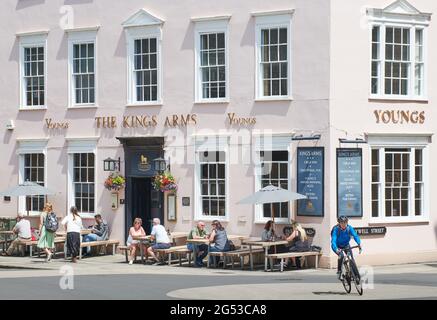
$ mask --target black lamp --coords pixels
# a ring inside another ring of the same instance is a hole
[[[120,158],[118,158],[118,160],[113,159],[109,157],[103,161],[104,163],[104,171],[113,171],[120,170]]]
[[[165,159],[161,157],[160,157],[153,160],[154,162],[154,167],[155,171],[160,172],[158,173],[163,173],[166,169],[167,168]]]

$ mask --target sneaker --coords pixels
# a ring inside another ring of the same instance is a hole
[[[46,258],[46,262],[50,262],[52,258],[53,253],[49,253]]]
[[[153,266],[157,266],[161,265],[161,262],[157,261],[154,263],[153,262]]]
[[[133,260],[130,260],[128,264],[131,265],[133,265]]]

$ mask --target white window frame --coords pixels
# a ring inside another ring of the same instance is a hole
[[[252,14],[255,18],[255,96],[255,100],[258,101],[292,100],[292,59],[293,55],[292,38],[292,15],[294,10],[284,12],[262,13],[256,13]],[[287,95],[275,96],[263,96],[262,71],[260,67],[261,60],[260,50],[261,42],[261,30],[266,28],[287,28],[288,44],[287,42],[288,48],[287,52],[288,74],[287,81],[288,86]]]
[[[288,190],[291,190],[292,159],[291,154],[292,149],[291,140],[291,135],[283,135],[269,136],[258,135],[254,137],[255,141],[255,144],[252,149],[256,152],[253,154],[254,160],[254,173],[255,179],[254,188],[254,192],[258,192],[261,188],[261,160],[259,156],[260,151],[268,152],[275,151],[284,151],[288,152]],[[263,205],[254,205],[255,224],[266,224],[271,218],[264,217],[263,212]],[[289,210],[287,218],[275,218],[275,224],[289,224],[295,213],[295,207],[290,201],[288,206]]]
[[[47,72],[48,68],[47,63],[48,59],[47,44],[48,31],[43,31],[41,32],[37,32],[18,34],[17,35],[19,38],[19,57],[20,91],[19,110],[36,110],[47,109]],[[44,104],[36,106],[30,106],[26,104],[26,91],[24,77],[24,64],[25,54],[24,52],[25,48],[34,48],[37,47],[44,47]]]
[[[369,57],[370,64],[368,69],[369,71],[369,99],[396,100],[428,101],[428,74],[427,70],[428,66],[428,31],[429,21],[425,14],[413,14],[409,15],[401,14],[397,15],[392,13],[381,13],[377,11],[379,13],[374,15],[370,14],[369,19],[369,45],[370,43]],[[406,28],[410,29],[410,66],[408,82],[408,95],[400,95],[385,94],[385,61],[386,27],[401,28]],[[380,63],[378,87],[378,94],[372,93],[372,32],[374,26],[379,26],[380,30]],[[415,52],[416,43],[415,34],[416,29],[421,29],[423,33],[423,74],[422,95],[416,95],[415,90],[415,67],[416,63]],[[371,9],[369,12],[373,12]]]
[[[68,57],[69,55],[68,64],[68,89],[69,87],[68,95],[69,99],[68,108],[81,108],[98,107],[98,58],[97,35],[98,27],[93,28],[79,29],[75,29],[67,30],[68,36]],[[75,44],[94,44],[94,103],[75,103],[75,88],[73,70],[73,61],[74,53],[73,49]]]
[[[47,147],[48,139],[24,139],[22,140],[18,140],[19,146],[17,152],[19,162],[19,166],[18,183],[20,184],[24,183],[24,164],[25,160],[24,158],[26,154],[44,154],[44,187],[48,188],[48,179],[47,181],[48,174],[47,170],[48,166]],[[18,199],[18,212],[21,213],[27,214],[26,207],[26,197],[21,195]],[[36,211],[29,211],[29,216],[38,217],[42,212]]]
[[[204,136],[206,137],[197,136],[195,139],[195,155],[194,153],[195,161],[194,188],[195,189],[194,196],[195,199],[194,204],[194,220],[197,221],[201,220],[204,221],[209,221],[218,220],[222,222],[230,222],[229,201],[229,171],[230,157],[229,136]],[[216,152],[220,151],[225,153],[225,203],[226,201],[225,210],[225,216],[215,216],[203,215],[201,197],[201,183],[200,179],[201,175],[201,164],[199,160],[199,153],[204,151],[212,152]]]
[[[429,211],[430,207],[429,202],[429,180],[430,172],[429,149],[429,136],[422,136],[418,137],[414,136],[394,137],[373,136],[369,138],[369,177],[369,195],[368,200],[370,204],[370,212],[372,211],[372,174],[371,169],[372,165],[371,160],[372,154],[372,150],[379,149],[379,185],[380,183],[378,203],[379,204],[378,211],[379,217],[373,217],[371,212],[368,222],[376,224],[381,223],[408,223],[429,222]],[[409,215],[405,217],[396,216],[388,217],[385,216],[385,155],[384,148],[411,148],[410,159],[410,169],[409,204]],[[423,164],[422,165],[423,187],[422,216],[415,216],[415,204],[414,189],[415,181],[414,177],[415,159],[414,149],[422,149]]]
[[[67,138],[68,143],[68,147],[67,151],[68,155],[68,164],[67,195],[68,208],[75,206],[75,200],[74,177],[74,154],[85,153],[93,153],[94,155],[95,166],[94,171],[94,213],[87,213],[83,212],[80,213],[82,218],[94,218],[94,215],[98,212],[97,203],[97,197],[100,186],[97,179],[99,178],[98,171],[99,166],[98,165],[99,162],[97,154],[97,144],[98,138],[83,138],[79,139],[77,138],[73,139]]]
[[[230,16],[226,16],[222,17],[214,18],[207,19],[209,18],[191,19],[195,24],[194,32],[195,44],[195,99],[195,103],[228,103],[230,99],[229,87],[229,33],[228,28]],[[224,98],[203,98],[202,95],[201,66],[201,59],[200,55],[201,43],[200,39],[202,34],[208,34],[211,33],[224,33],[225,37],[225,87],[226,93]]]
[[[163,87],[162,75],[163,71],[162,62],[162,31],[160,25],[152,25],[154,26],[149,26],[130,28],[126,28],[127,52],[127,89],[128,87],[127,102],[128,106],[162,105],[163,103],[162,95]],[[134,66],[135,60],[134,61],[135,40],[147,39],[148,38],[156,38],[157,42],[157,100],[151,101],[137,101],[136,96],[136,82],[134,70]]]

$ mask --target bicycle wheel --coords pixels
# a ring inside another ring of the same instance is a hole
[[[343,267],[344,267],[343,279],[342,280],[343,286],[346,292],[349,293],[351,292],[351,280],[350,271],[346,263]]]
[[[354,261],[350,261],[351,265],[351,269],[354,281],[354,284],[356,289],[359,294],[359,295],[363,295],[363,289],[360,275],[357,267]]]

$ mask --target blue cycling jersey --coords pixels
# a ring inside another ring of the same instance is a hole
[[[343,248],[349,245],[352,236],[354,239],[358,246],[359,244],[360,246],[361,242],[360,238],[357,233],[352,226],[348,225],[346,229],[342,230],[340,226],[335,226],[332,232],[331,247],[334,252],[337,252],[338,248]]]

